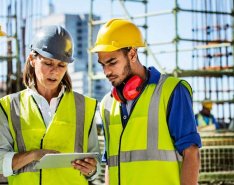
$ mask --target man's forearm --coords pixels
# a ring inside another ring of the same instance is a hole
[[[181,185],[197,185],[198,183],[199,172],[200,164],[200,157],[199,150],[197,146],[190,146],[190,147],[184,150],[183,155],[183,159],[181,173]]]

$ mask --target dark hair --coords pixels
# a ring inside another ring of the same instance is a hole
[[[23,74],[23,82],[26,87],[31,87],[33,82],[36,83],[36,79],[35,70],[31,65],[30,62],[30,57],[28,57],[24,67]],[[66,91],[68,92],[72,90],[72,85],[70,76],[67,71],[66,72],[61,82],[62,84],[66,86]],[[31,53],[33,56],[34,57],[38,56],[39,55],[36,51],[32,50]]]
[[[126,57],[129,52],[132,48],[133,47],[127,47],[119,49],[119,51],[122,51],[125,57]],[[139,59],[137,54],[137,56],[138,61]],[[137,50],[136,47],[135,49]]]
[[[128,53],[132,48],[133,47],[124,47],[126,48],[122,48],[118,50],[123,52],[126,57]]]

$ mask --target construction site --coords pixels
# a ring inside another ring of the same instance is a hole
[[[168,0],[164,1],[146,0],[89,0],[82,6],[87,6],[82,14],[77,11],[75,15],[73,10],[66,12],[58,11],[57,1],[47,0],[0,0],[0,97],[25,89],[22,80],[22,73],[25,62],[30,51],[30,43],[34,36],[35,31],[41,27],[52,23],[64,26],[71,32],[74,40],[83,42],[75,46],[75,57],[85,63],[83,68],[76,68],[75,64],[69,68],[73,85],[78,92],[95,98],[99,100],[110,90],[111,86],[106,84],[105,75],[97,67],[97,56],[89,51],[94,45],[98,29],[109,19],[116,17],[129,19],[140,27],[146,44],[146,48],[139,48],[139,58],[146,67],[153,66],[160,72],[184,79],[189,82],[193,90],[193,109],[195,114],[201,110],[203,100],[208,100],[213,104],[212,113],[217,121],[218,129],[199,131],[202,141],[202,148],[200,149],[201,165],[199,176],[199,184],[210,185],[234,185],[234,54],[234,26],[234,0]],[[102,174],[90,184],[105,185],[104,178],[105,164],[103,164]],[[101,152],[104,147],[103,131],[99,130]],[[7,184],[7,179],[0,175],[0,184]],[[70,26],[72,21],[76,27]],[[84,78],[81,84],[80,77]],[[98,127],[100,130],[101,120]],[[67,18],[70,22],[66,23]]]

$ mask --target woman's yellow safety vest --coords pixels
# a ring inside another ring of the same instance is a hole
[[[0,102],[6,113],[8,118],[9,126],[14,142],[14,152],[23,152],[38,149],[48,149],[55,150],[66,153],[77,152],[87,152],[88,148],[88,140],[89,134],[96,108],[96,100],[84,96],[75,92],[65,92],[59,104],[49,127],[46,129],[42,116],[32,95],[31,96],[26,89],[18,93],[6,96],[0,99]],[[35,163],[31,163],[18,171],[16,175],[8,177],[8,181],[9,185],[88,185],[88,181],[86,179],[80,172],[72,167],[66,168],[47,169],[37,170],[33,169]]]
[[[120,104],[108,95],[103,100],[101,103],[101,114],[104,124],[107,156],[109,171],[109,177],[110,185],[180,185],[180,170],[182,158],[177,153],[174,146],[174,143],[170,135],[167,123],[167,111],[168,103],[174,89],[180,81],[186,86],[191,93],[191,89],[188,83],[173,77],[169,77],[165,75],[161,75],[158,84],[149,84],[144,90],[137,101],[134,108],[131,113],[129,119],[125,128],[122,127],[120,108]]]

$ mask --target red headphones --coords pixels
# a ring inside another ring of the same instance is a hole
[[[112,93],[112,95],[117,101],[122,102],[126,102],[128,100],[134,100],[140,94],[142,90],[145,86],[147,84],[148,74],[148,70],[147,73],[146,80],[144,81],[138,76],[136,75],[130,78],[123,87],[124,88],[118,87],[113,88]]]

